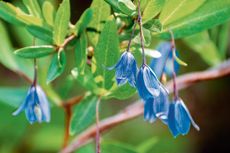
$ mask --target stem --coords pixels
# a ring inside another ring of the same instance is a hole
[[[143,64],[146,64],[146,60],[144,48],[144,38],[142,26],[142,20],[140,8],[140,0],[138,0],[138,21],[137,19],[140,29],[140,38],[142,51],[143,59]]]
[[[99,98],[96,105],[96,153],[100,153],[101,152],[100,147],[100,128],[99,123],[100,125],[99,111],[100,102],[100,98]]]
[[[176,79],[175,64],[175,60],[174,55],[176,55],[176,47],[175,42],[174,35],[172,31],[173,30],[169,30],[169,31],[171,35],[171,45],[172,55],[173,53],[172,58],[172,63],[173,77],[173,94],[175,102],[179,97],[178,96],[178,92],[176,83]]]
[[[72,108],[71,110],[72,107],[71,106],[67,106],[66,108],[65,106],[65,133],[64,137],[63,148],[64,148],[68,145],[70,133],[69,128],[70,130],[70,122],[72,114]]]
[[[127,52],[131,51],[130,50],[132,40],[135,32],[136,26],[137,24],[135,19],[134,24],[134,26],[132,30],[132,31],[129,42],[128,43]]]
[[[37,70],[38,68],[36,58],[34,58],[34,75],[33,86],[36,86],[37,84]],[[36,42],[36,41],[35,37],[33,37],[32,44],[34,47]]]

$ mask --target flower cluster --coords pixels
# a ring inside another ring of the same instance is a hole
[[[134,56],[128,51],[125,51],[122,55],[120,59],[116,65],[110,68],[110,70],[115,69],[116,71],[116,80],[118,85],[122,85],[128,82],[131,86],[136,88],[140,96],[144,103],[144,119],[152,123],[158,118],[159,119],[168,126],[171,132],[175,137],[180,134],[184,135],[188,133],[191,123],[198,131],[199,128],[192,118],[188,110],[182,100],[179,98],[170,103],[168,96],[168,92],[158,79],[156,75],[152,69],[144,62],[138,70]],[[165,67],[163,65],[162,69]]]
[[[28,92],[25,100],[20,106],[13,114],[13,115],[17,115],[23,111],[25,111],[25,114],[28,121],[32,124],[35,122],[39,122],[40,123],[44,121],[45,122],[49,122],[50,120],[50,109],[48,101],[46,96],[42,89],[38,86],[33,84],[30,88]]]

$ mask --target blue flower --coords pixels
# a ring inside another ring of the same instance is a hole
[[[160,78],[162,74],[162,73],[166,73],[167,75],[171,77],[172,75],[172,65],[173,63],[172,58],[172,54],[171,43],[169,42],[162,42],[164,43],[160,43],[156,50],[157,50],[161,53],[161,57],[156,59],[157,58],[152,59],[150,66],[153,70],[158,78]],[[179,68],[179,64],[175,61],[174,62],[174,67],[176,72],[178,72]]]
[[[171,132],[174,136],[175,137],[179,135],[180,134],[185,135],[189,132],[191,123],[194,127],[196,129],[199,131],[199,127],[198,126],[194,121],[189,112],[189,111],[182,100],[180,99],[179,99],[174,102],[170,104],[168,116],[168,126]]]
[[[37,121],[38,122],[49,122],[50,120],[50,110],[49,103],[45,94],[42,89],[38,86],[36,86],[32,85],[29,90],[28,92],[25,100],[20,106],[13,114],[13,115],[17,115],[23,111],[25,111],[25,116],[26,114],[27,119],[31,124]]]
[[[157,118],[161,119],[164,123],[167,123],[167,117],[169,104],[168,97],[168,93],[167,91],[160,82],[157,78],[155,74],[148,65],[143,64],[137,76],[137,89],[140,96],[144,101],[144,119],[150,121],[150,122],[154,122],[156,119]]]
[[[145,64],[143,64],[140,69],[137,76],[137,89],[139,94],[141,98],[145,100],[149,100],[150,98],[154,98],[159,96],[160,94],[160,88],[161,84],[157,78],[155,74],[149,66]]]
[[[121,57],[116,65],[112,67],[108,68],[109,70],[116,69],[116,80],[118,85],[124,85],[128,80],[129,84],[133,87],[136,87],[136,77],[138,69],[137,66],[134,56],[130,53],[130,52],[126,51],[121,55]]]

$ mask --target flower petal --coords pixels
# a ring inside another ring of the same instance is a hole
[[[156,120],[156,116],[153,109],[153,102],[154,104],[153,98],[150,98],[144,102],[144,118],[146,121],[150,121],[151,123],[155,121]]]
[[[176,127],[175,112],[175,103],[171,103],[169,107],[168,120],[168,126],[170,130],[170,132],[174,135],[172,136],[177,137],[179,134],[179,132]]]

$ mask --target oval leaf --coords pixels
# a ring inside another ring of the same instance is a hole
[[[14,52],[17,55],[24,58],[38,58],[46,56],[51,54],[55,52],[55,50],[54,46],[47,45],[43,45],[41,46],[32,46],[19,49]]]
[[[49,30],[39,26],[31,25],[32,26],[27,26],[26,29],[34,36],[49,43],[52,43],[53,41],[52,36],[53,38],[53,33]]]

